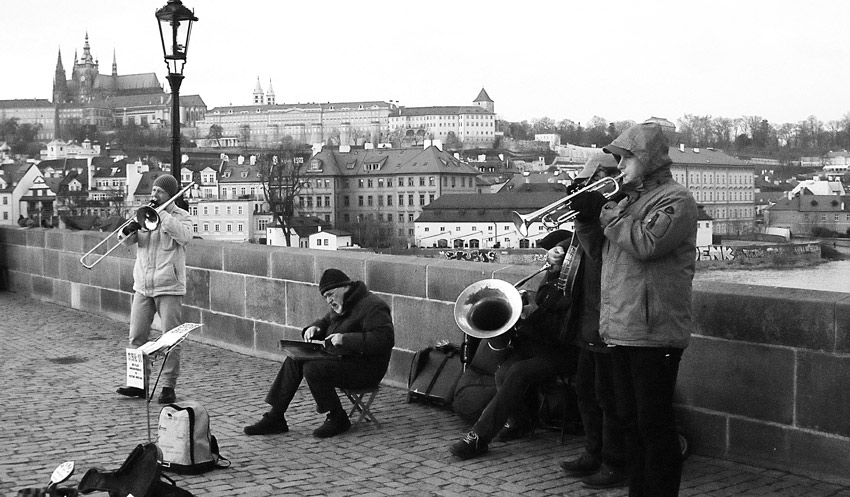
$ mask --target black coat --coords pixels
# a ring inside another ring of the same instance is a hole
[[[387,365],[394,345],[394,329],[389,305],[370,291],[362,281],[356,281],[343,297],[343,314],[338,314],[332,311],[304,328],[302,332],[311,326],[317,326],[320,331],[314,338],[323,339],[332,334],[343,334],[341,346],[329,346],[330,351],[344,356],[350,356],[367,359]]]

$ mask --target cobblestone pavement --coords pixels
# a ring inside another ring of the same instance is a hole
[[[232,461],[232,467],[196,476],[175,476],[179,485],[199,496],[276,496],[280,495],[379,496],[626,496],[626,489],[590,490],[558,470],[558,461],[581,454],[581,439],[575,436],[560,446],[558,433],[543,430],[530,440],[493,444],[485,457],[468,461],[455,460],[446,447],[463,436],[467,424],[449,411],[407,402],[404,390],[389,387],[382,389],[372,409],[382,426],[368,425],[332,439],[318,440],[310,434],[322,421],[305,386],[300,390],[288,413],[290,433],[270,436],[249,437],[242,434],[242,427],[259,419],[266,407],[262,400],[279,364],[194,342],[184,343],[181,379],[177,387],[178,400],[195,399],[210,410],[212,432],[219,440],[222,453]],[[67,484],[75,485],[86,470],[93,467],[115,470],[137,444],[148,441],[148,418],[154,439],[159,407],[154,401],[147,410],[144,400],[120,398],[114,391],[124,380],[127,324],[8,293],[0,293],[0,370],[4,385],[0,392],[0,449],[0,495],[13,496],[23,487],[45,486],[53,469],[64,460],[75,460],[77,471]],[[820,480],[767,469],[693,455],[686,461],[681,496],[850,496],[850,480]]]

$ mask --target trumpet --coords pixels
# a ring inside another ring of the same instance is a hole
[[[524,295],[525,291],[517,289],[539,273],[550,268],[548,263],[535,272],[512,285],[506,281],[498,279],[487,279],[479,281],[470,285],[463,290],[456,300],[454,310],[454,317],[458,326],[465,334],[476,338],[487,339],[496,337],[512,329],[521,317],[522,309],[526,299]]]
[[[579,212],[570,209],[570,202],[577,196],[586,192],[601,191],[608,200],[618,193],[621,187],[620,181],[625,176],[625,172],[613,177],[605,177],[578,190],[571,194],[528,214],[520,214],[514,210],[511,214],[512,220],[519,234],[524,237],[528,236],[528,227],[539,219],[548,230],[554,230],[560,225],[573,219]],[[559,216],[553,217],[556,213],[563,211]]]
[[[102,246],[108,243],[110,239],[121,234],[127,235],[132,232],[124,232],[133,222],[138,223],[143,231],[153,231],[159,228],[161,222],[160,217],[160,213],[178,198],[195,185],[194,181],[190,183],[165,202],[159,205],[153,200],[147,205],[141,207],[137,210],[136,215],[128,219],[117,228],[109,235],[87,252],[79,259],[81,264],[87,269],[91,269],[121,245],[121,243],[117,243],[110,248],[91,263],[87,263],[87,259]]]

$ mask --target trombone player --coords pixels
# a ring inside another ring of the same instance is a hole
[[[192,238],[193,226],[187,211],[177,206],[172,200],[179,192],[178,181],[169,174],[161,174],[154,179],[151,192],[151,207],[166,205],[158,214],[159,219],[145,219],[145,228],[135,220],[121,230],[119,238],[124,245],[137,244],[136,257],[133,272],[134,282],[133,286],[134,294],[131,308],[129,338],[130,346],[136,348],[148,342],[154,317],[158,313],[163,333],[182,324],[182,298],[186,293],[186,246]],[[158,402],[167,405],[176,401],[175,389],[180,367],[180,346],[170,350],[162,369],[162,387]],[[140,388],[121,386],[116,391],[123,396],[144,398],[146,391]],[[151,367],[146,362],[146,371]]]

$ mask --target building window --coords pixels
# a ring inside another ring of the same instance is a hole
[[[419,177],[419,185],[421,186],[425,186],[425,177],[423,176],[421,177]]]
[[[425,196],[424,194],[420,194],[419,197],[419,205],[425,205]]]
[[[392,195],[387,195],[386,199],[387,205],[388,206],[392,206],[393,204],[393,199]]]
[[[358,195],[358,205],[362,207],[363,205],[364,207],[364,198],[361,194],[359,197]]]
[[[370,195],[368,196],[367,197],[367,205],[369,206],[373,206],[373,197],[374,196]]]
[[[343,196],[343,203],[344,207],[349,207],[350,205],[350,200],[349,196],[345,195],[347,196]]]
[[[237,223],[237,229],[239,233],[243,232],[243,224],[239,223],[238,225]]]
[[[414,204],[414,196],[413,194],[409,194],[408,197],[408,205],[413,206]]]
[[[232,232],[232,225],[231,223],[227,223],[226,226],[226,231],[229,232],[227,233]]]
[[[403,206],[404,204],[404,196],[403,194],[399,194],[398,197],[398,204],[399,206]]]
[[[408,177],[408,181],[407,185],[411,187],[415,186],[414,183],[414,177]]]

